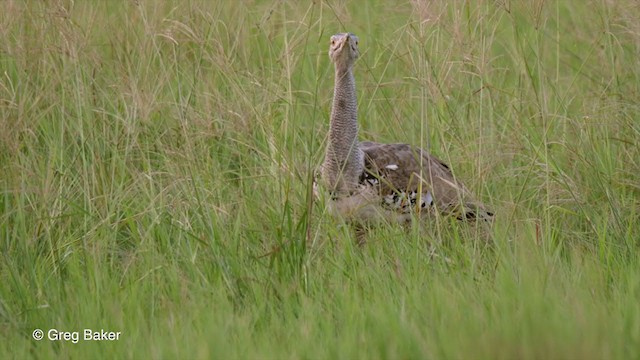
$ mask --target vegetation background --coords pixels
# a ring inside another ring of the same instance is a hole
[[[502,358],[640,359],[640,20],[640,4],[637,0],[425,1],[29,1],[3,0],[0,9],[0,358],[102,357],[109,358]],[[373,230],[365,247],[355,247],[353,234],[310,199],[311,174],[322,158],[333,84],[333,70],[327,55],[329,36],[345,30],[359,35],[362,55],[356,66],[362,139],[419,144],[452,164],[457,175],[497,212],[497,220],[487,236],[477,236],[470,226],[438,219],[424,228],[381,227]],[[31,339],[35,328],[80,331],[85,328],[123,332],[119,341],[69,343]]]

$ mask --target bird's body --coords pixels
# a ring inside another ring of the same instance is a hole
[[[428,216],[436,211],[464,220],[491,220],[493,216],[481,203],[477,202],[463,184],[456,179],[448,166],[443,162],[422,149],[406,144],[385,144],[358,141],[357,105],[353,65],[358,55],[358,39],[354,34],[335,34],[331,39],[330,56],[334,63],[336,80],[331,115],[328,145],[321,171],[321,184],[330,193],[329,207],[334,214],[359,223],[396,222],[403,223],[408,221],[414,216]]]

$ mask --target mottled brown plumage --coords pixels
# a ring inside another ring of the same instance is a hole
[[[391,207],[400,212],[413,212],[417,214],[427,211],[433,207],[442,213],[454,216],[459,219],[477,219],[490,220],[493,214],[487,211],[482,204],[476,202],[467,188],[454,177],[448,165],[439,159],[419,148],[406,144],[382,144],[370,142],[362,142],[361,147],[365,154],[365,171],[362,178],[362,182],[374,187],[383,201],[383,206]],[[398,199],[395,201],[384,201],[389,199]]]

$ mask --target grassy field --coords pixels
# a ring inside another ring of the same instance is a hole
[[[337,1],[1,1],[0,9],[0,358],[138,358],[383,359],[640,359],[640,4],[635,0],[419,1],[392,3],[384,0],[345,4]],[[362,139],[420,145],[453,165],[454,172],[498,214],[492,229],[478,236],[473,226],[437,218],[422,228],[378,227],[369,234],[366,246],[356,247],[354,234],[310,198],[311,175],[323,158],[334,73],[327,54],[329,36],[342,30],[358,34],[362,55],[356,66]],[[121,331],[118,341],[84,341],[83,329]],[[48,340],[49,329],[81,333],[78,342]],[[33,330],[43,329],[45,340],[33,340]]]

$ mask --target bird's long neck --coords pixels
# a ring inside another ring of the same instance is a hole
[[[346,190],[356,185],[363,168],[363,154],[359,147],[358,137],[357,106],[355,83],[352,66],[342,67],[336,66],[334,95],[330,120],[329,141],[325,161],[325,172],[329,172],[328,176],[330,184],[335,190]]]

